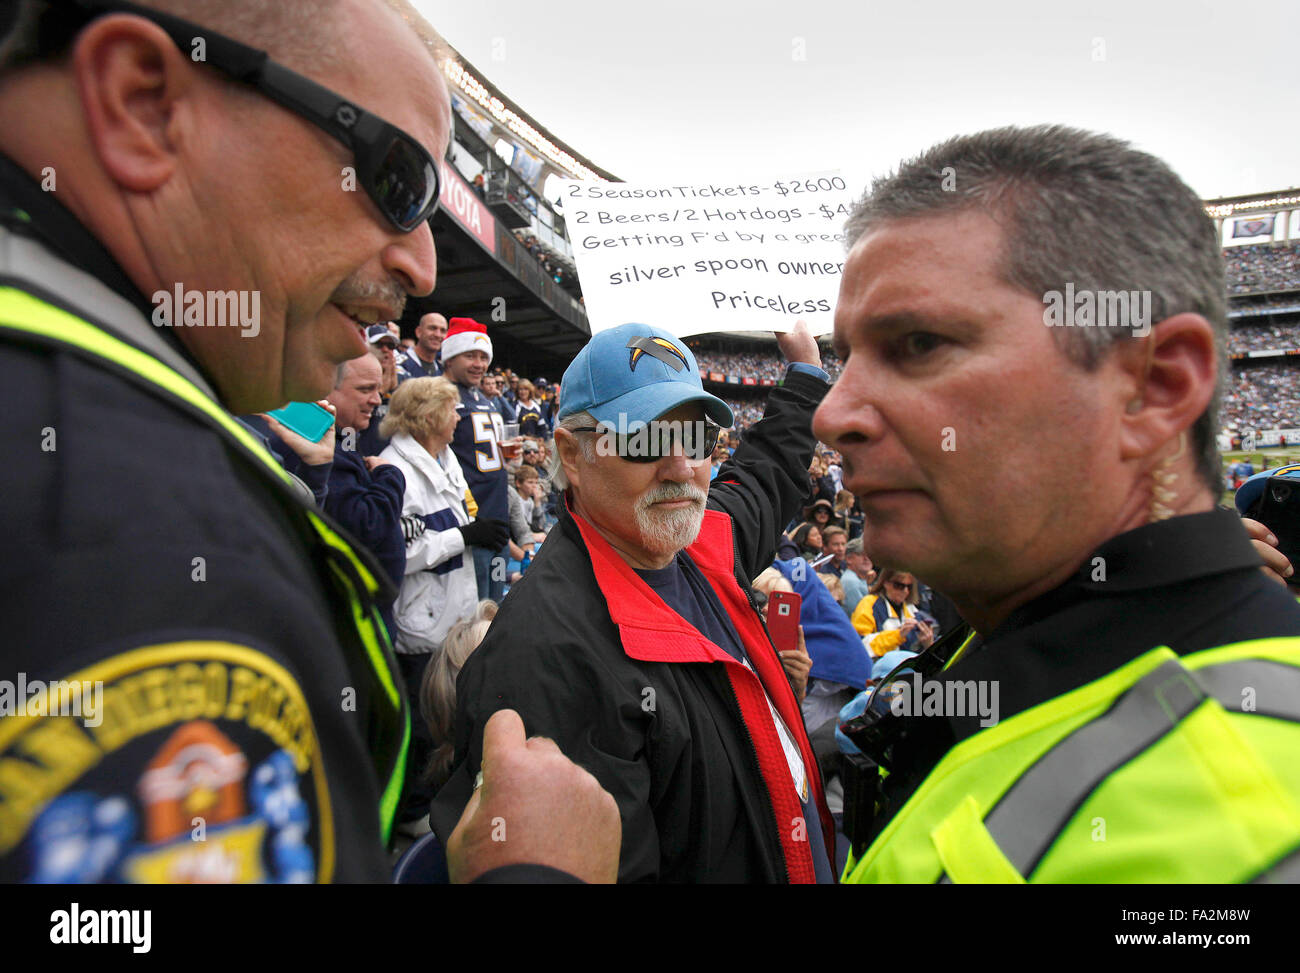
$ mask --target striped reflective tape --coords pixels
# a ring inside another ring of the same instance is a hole
[[[1200,669],[1195,672],[1195,679],[1229,712],[1258,714],[1300,723],[1300,668],[1268,660],[1250,659],[1225,663]]]
[[[1169,660],[1138,681],[1103,715],[1074,731],[1028,769],[985,818],[985,825],[999,847],[1022,876],[1029,876],[1080,805],[1107,777],[1152,746],[1206,699],[1206,694],[1177,660]]]

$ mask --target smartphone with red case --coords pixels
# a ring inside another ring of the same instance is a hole
[[[777,651],[797,650],[798,646],[798,630],[801,606],[801,596],[793,592],[774,591],[769,594],[767,616],[767,627]]]

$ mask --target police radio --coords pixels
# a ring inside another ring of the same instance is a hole
[[[1278,550],[1295,565],[1300,565],[1300,465],[1291,465],[1260,472],[1247,479],[1235,494],[1235,503],[1239,513],[1262,523],[1278,538]],[[1300,583],[1300,573],[1287,581]]]
[[[839,730],[860,752],[844,752],[841,774],[844,791],[843,829],[852,846],[854,858],[859,859],[895,812],[883,785],[890,772],[894,747],[903,738],[905,718],[895,714],[887,701],[889,684],[905,675],[916,673],[923,679],[934,676],[944,670],[972,634],[970,626],[963,623],[956,626],[924,652],[906,660],[873,686],[872,694],[862,714],[839,724]]]

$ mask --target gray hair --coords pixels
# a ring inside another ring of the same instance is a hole
[[[1006,283],[1040,299],[1070,283],[1079,291],[1150,291],[1152,325],[1180,313],[1193,312],[1205,317],[1214,329],[1219,378],[1213,399],[1191,429],[1199,474],[1218,497],[1220,464],[1214,428],[1226,375],[1227,320],[1224,263],[1216,231],[1199,198],[1164,162],[1114,137],[1056,125],[1023,128],[1007,127],[954,137],[901,164],[895,173],[876,179],[850,215],[845,228],[848,248],[878,223],[975,209],[988,212],[1006,229],[1000,272]],[[1064,353],[1075,363],[1091,372],[1118,341],[1135,339],[1130,329],[1119,327],[1053,328]]]
[[[547,459],[546,478],[549,483],[562,492],[568,490],[570,485],[560,460],[558,445],[552,449]],[[589,412],[581,411],[567,416],[559,422],[557,429],[573,430],[578,428],[594,426],[598,423]],[[593,440],[578,438],[584,459],[588,462],[595,462],[595,444]]]
[[[273,58],[297,70],[309,72],[323,63],[338,64],[340,51],[347,49],[338,36],[338,19],[330,15],[334,0],[277,0],[273,4],[257,0],[134,0],[138,5],[166,12],[270,53]],[[51,16],[49,0],[17,0],[21,5],[15,16],[16,25],[0,46],[0,69],[20,66],[63,52],[41,51],[38,23],[43,16]],[[390,2],[390,6],[401,8],[402,4]]]

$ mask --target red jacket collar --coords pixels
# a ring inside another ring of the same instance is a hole
[[[570,507],[569,511],[589,553],[598,586],[604,595],[612,620],[619,626],[625,652],[629,657],[644,661],[681,663],[696,662],[734,661],[733,657],[705,638],[662,600],[594,527]],[[724,568],[729,571],[732,548],[730,519],[720,511],[706,511],[698,539],[685,550],[698,566],[714,574],[718,569],[719,554],[725,557]]]
[[[619,628],[624,651],[631,658],[643,661],[677,663],[700,662],[721,662],[739,665],[736,659],[706,638],[672,609],[646,584],[597,530],[569,507],[589,553],[598,586],[604,595],[612,619]],[[788,726],[802,726],[802,714],[775,653],[753,653],[755,641],[768,642],[757,613],[745,611],[745,596],[734,576],[734,551],[731,517],[720,511],[706,510],[699,535],[686,551],[712,585],[747,651],[758,679]]]

